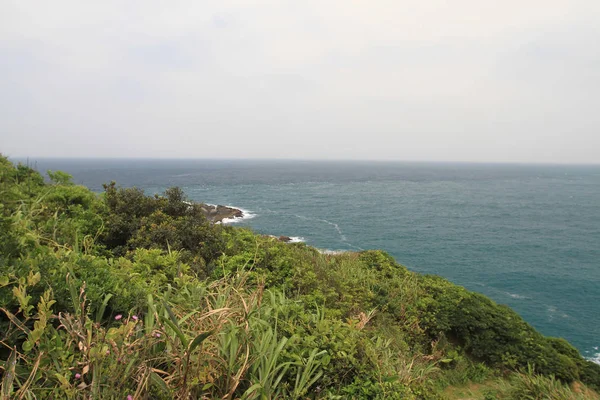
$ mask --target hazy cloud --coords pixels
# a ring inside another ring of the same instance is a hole
[[[13,156],[45,156],[313,158],[551,162],[600,162],[600,2],[595,0],[417,1],[186,1],[25,2],[4,0],[0,6],[0,151]]]

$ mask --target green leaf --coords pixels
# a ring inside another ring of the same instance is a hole
[[[129,376],[130,372],[134,365],[138,360],[138,358],[139,357],[135,356],[131,358],[126,367],[124,372],[124,376]]]
[[[109,301],[112,297],[114,295],[110,294],[107,294],[105,297],[103,302],[97,311],[96,316],[96,322],[100,323],[103,316]]]
[[[31,270],[27,278],[28,287],[29,286],[33,286],[37,284],[41,280],[41,276],[40,272],[38,272],[34,274],[33,273]]]
[[[248,388],[244,394],[246,397],[249,396],[256,391],[261,388],[262,388],[262,385],[259,383],[257,383]]]
[[[213,334],[213,331],[210,331],[199,334],[189,345],[188,353],[190,353],[206,339]]]
[[[70,265],[68,268],[69,272],[67,275],[67,284],[69,289],[74,310],[76,315],[79,316],[81,315],[81,310],[80,306],[79,299],[78,289],[75,282],[76,278]]]
[[[178,326],[173,323],[172,321],[168,319],[164,321],[175,333],[179,338],[183,346],[183,347],[187,348],[188,344],[188,342],[185,336]]]
[[[200,312],[196,310],[195,310],[185,315],[180,321],[179,319],[178,324],[180,324],[184,322],[192,316]]]
[[[16,359],[17,351],[16,353],[16,348],[13,348],[5,365],[5,369],[4,376],[2,382],[2,387],[0,393],[0,400],[9,400],[11,394],[13,390],[13,381],[15,377]]]
[[[63,389],[68,389],[72,386],[71,385],[69,381],[65,376],[58,373],[55,373],[55,376],[59,382],[60,382]],[[3,398],[2,400],[4,400]]]
[[[167,385],[164,381],[159,375],[154,372],[150,372],[149,376],[151,384],[161,391],[161,392],[169,397],[170,397],[171,393],[171,392]]]
[[[145,318],[144,326],[147,333],[151,333],[153,331],[155,324],[155,319],[156,307],[155,307],[153,299],[152,294],[148,294],[147,298],[148,310],[146,314],[144,320]]]
[[[24,342],[23,341],[22,348],[25,353],[26,353],[30,352],[33,347],[33,343],[29,340],[28,340]]]
[[[162,301],[163,305],[166,310],[171,321],[178,327],[179,325],[179,323],[176,317],[170,307],[166,301]]]
[[[187,339],[179,327],[179,323],[175,315],[166,301],[161,302],[166,309],[170,320],[164,320],[175,332],[181,341],[184,348],[187,348],[189,343]]]

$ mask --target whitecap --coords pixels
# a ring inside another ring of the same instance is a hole
[[[600,365],[600,353],[596,353],[592,356],[588,357],[585,358],[588,360],[595,363]],[[594,347],[594,350],[598,351],[598,347]]]
[[[305,238],[301,237],[291,236],[289,242],[290,243],[301,243],[305,242]]]
[[[507,292],[505,292],[506,294],[512,298],[517,299],[529,299],[529,297],[523,295]]]
[[[337,255],[345,253],[350,252],[350,250],[340,250],[322,249],[317,249],[318,252],[325,255]]]
[[[239,207],[227,205],[226,207],[228,207],[239,210],[242,212],[242,217],[237,217],[225,218],[220,222],[223,224],[237,223],[242,221],[251,219],[256,217],[257,215],[254,213],[248,210]]]
[[[553,306],[547,306],[547,311],[549,315],[549,321],[552,321],[556,315],[562,318],[569,318],[571,317],[567,314],[557,309],[557,307]]]
[[[296,217],[300,219],[307,220],[320,221],[332,226],[333,226],[339,235],[342,241],[346,242],[347,240],[346,236],[343,233],[341,229],[337,223],[332,222],[325,219],[310,217],[302,216],[304,215],[292,214]]]
[[[301,215],[295,214],[291,214],[299,219],[317,221],[325,223],[333,227],[337,232],[339,236],[341,241],[345,243],[349,246],[362,252],[363,248],[362,248],[353,244],[349,242],[346,236],[338,224],[325,219],[320,218],[308,217]]]
[[[340,236],[340,237],[343,242],[347,242],[347,238],[346,237],[343,233],[341,229],[337,223],[332,222],[325,219],[319,219],[322,221],[334,227]]]
[[[557,310],[556,307],[552,306],[546,306],[548,314],[550,322],[551,321],[554,319],[554,314],[555,314]]]

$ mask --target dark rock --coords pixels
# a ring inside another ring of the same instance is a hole
[[[226,219],[239,218],[243,218],[244,214],[241,210],[230,207],[220,205],[216,205],[218,206],[202,204],[202,210],[205,214],[208,220],[213,223],[217,223],[221,222]]]

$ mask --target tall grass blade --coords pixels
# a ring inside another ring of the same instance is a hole
[[[166,319],[164,321],[175,333],[181,342],[184,348],[187,348],[188,344],[188,340],[178,326],[174,324],[171,320]]]
[[[96,323],[100,323],[105,311],[109,301],[113,296],[112,294],[107,294],[104,299],[102,303],[98,309],[96,315]]]
[[[2,382],[2,387],[0,393],[0,400],[10,400],[13,389],[13,383],[15,376],[16,362],[16,358],[17,354],[16,347],[13,347],[13,349],[11,352],[5,365],[5,369],[4,376]]]
[[[184,348],[187,348],[189,343],[186,337],[183,333],[179,327],[179,323],[175,315],[166,301],[162,301],[163,305],[167,312],[170,319],[165,320],[165,323],[167,323],[179,338]]]
[[[151,384],[156,388],[163,394],[169,397],[171,396],[171,391],[165,382],[158,374],[154,372],[150,372],[149,379]]]
[[[212,332],[214,331],[209,331],[200,334],[191,342],[188,349],[188,353],[190,353],[205,340],[214,333]]]

